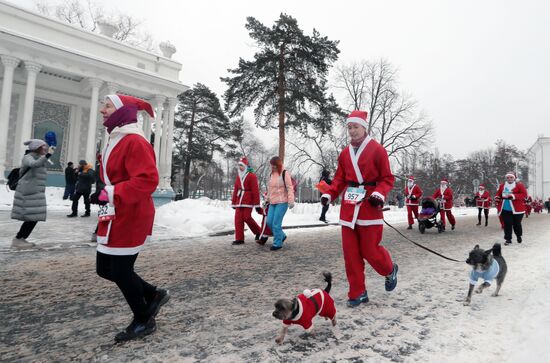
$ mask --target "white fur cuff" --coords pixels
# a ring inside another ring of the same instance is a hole
[[[111,185],[106,185],[104,188],[108,195],[110,205],[114,205],[114,192],[115,186]]]
[[[326,193],[324,194],[322,194],[321,198],[327,198],[329,203],[331,202],[331,195]]]
[[[370,195],[377,197],[383,201],[385,201],[385,197],[380,193],[375,191],[376,192],[374,192]]]

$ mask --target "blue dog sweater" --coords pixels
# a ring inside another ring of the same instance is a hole
[[[472,271],[470,277],[470,284],[474,286],[477,282],[479,278],[481,278],[486,282],[490,284],[492,280],[496,279],[495,278],[498,274],[500,269],[499,265],[496,259],[493,259],[493,261],[491,265],[488,270],[484,271],[478,271],[474,269]]]

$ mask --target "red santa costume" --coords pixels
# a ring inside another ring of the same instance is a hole
[[[158,171],[156,166],[154,150],[136,123],[132,122],[115,127],[111,131],[100,161],[100,176],[105,184],[105,190],[108,194],[110,203],[115,212],[102,208],[106,214],[99,218],[97,237],[97,251],[105,254],[116,255],[134,255],[140,251],[145,241],[152,233],[155,211],[154,204],[151,196],[158,184]],[[123,113],[138,112],[130,109],[135,98],[121,95],[112,95],[108,98],[121,102],[116,113],[121,114],[123,119],[131,119]],[[150,104],[147,112],[153,115]],[[123,102],[128,102],[125,108]],[[137,111],[140,106],[135,106]]]
[[[506,182],[499,185],[499,187],[495,195],[495,200],[499,200],[498,213],[501,216],[504,223],[504,233],[505,245],[511,244],[512,234],[512,229],[517,238],[517,242],[522,243],[522,226],[521,222],[525,211],[525,198],[528,196],[527,191],[523,183],[516,181],[515,173],[509,171],[506,175]]]
[[[531,213],[532,209],[532,197],[528,195],[525,199],[525,217],[528,218]]]
[[[448,181],[446,178],[442,178],[440,185],[440,188],[436,190],[432,197],[435,199],[440,199],[440,210],[441,220],[444,227],[446,224],[446,216],[451,224],[453,230],[454,230],[456,222],[451,210],[453,206],[453,193],[452,189],[448,185]]]
[[[232,244],[240,244],[244,243],[244,225],[246,223],[252,232],[257,236],[261,234],[261,229],[251,215],[253,208],[261,209],[260,202],[258,179],[256,175],[249,169],[248,161],[246,157],[242,157],[239,162],[239,166],[244,167],[244,171],[238,170],[237,176],[235,180],[234,189],[232,197],[232,206],[235,210],[234,225],[235,223],[235,240]]]
[[[328,193],[321,195],[327,203],[337,198],[341,193],[345,192],[340,211],[340,225],[342,225],[342,242],[346,273],[349,284],[348,296],[350,300],[357,300],[366,293],[365,274],[365,259],[372,266],[377,273],[383,276],[388,276],[397,272],[397,265],[393,263],[390,255],[384,247],[380,246],[383,230],[383,213],[378,202],[383,205],[386,196],[393,187],[394,177],[391,171],[386,150],[367,134],[360,144],[351,144],[340,153],[336,172]],[[347,123],[356,123],[367,129],[367,112],[361,111],[354,111],[348,116]]]
[[[416,184],[413,176],[410,176],[407,181],[407,185],[405,187],[404,194],[406,198],[405,202],[407,207],[407,215],[408,219],[409,229],[411,229],[415,219],[418,219],[418,212],[420,200],[423,193],[420,187]],[[413,218],[414,214],[414,220]]]
[[[105,105],[101,111],[104,117],[104,124],[109,135],[100,162],[100,176],[105,184],[104,190],[98,192],[98,203],[107,203],[100,206],[97,239],[96,272],[99,276],[116,283],[125,298],[133,313],[133,321],[125,330],[115,336],[115,341],[120,342],[129,340],[152,333],[156,328],[155,316],[162,305],[168,301],[169,295],[167,290],[157,288],[147,282],[134,271],[134,264],[145,241],[152,233],[155,211],[152,195],[156,188],[159,180],[154,150],[137,124],[137,110],[144,110],[154,117],[151,105],[144,101],[130,96],[120,95],[107,95]]]
[[[481,214],[483,210],[485,217],[485,226],[489,225],[488,224],[488,217],[489,209],[491,205],[491,197],[489,193],[485,188],[484,184],[480,184],[478,190],[478,191],[474,197],[478,211],[478,226],[481,225]]]
[[[336,310],[334,302],[331,296],[326,291],[319,289],[312,290],[305,290],[303,294],[298,295],[296,299],[297,305],[297,313],[294,318],[283,320],[283,325],[288,327],[293,324],[300,325],[309,332],[313,327],[313,318],[318,315],[333,320],[336,314]]]

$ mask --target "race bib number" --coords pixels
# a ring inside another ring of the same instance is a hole
[[[366,190],[362,188],[360,188],[348,187],[344,195],[344,203],[347,204],[357,204],[363,200],[366,194]]]
[[[98,214],[98,218],[100,222],[111,221],[115,219],[116,218],[114,205],[109,204],[105,204],[107,205],[100,205],[99,208]]]

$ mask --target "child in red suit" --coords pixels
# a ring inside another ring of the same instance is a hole
[[[347,124],[348,132],[351,138],[351,144],[342,151],[339,156],[337,169],[332,183],[328,192],[322,195],[321,202],[325,206],[344,192],[340,214],[340,223],[342,227],[342,242],[346,273],[349,283],[348,306],[355,307],[369,300],[366,288],[364,268],[366,259],[378,274],[386,277],[385,287],[388,292],[396,288],[398,266],[394,263],[388,251],[380,245],[383,231],[383,215],[382,208],[387,195],[394,185],[394,177],[391,171],[386,150],[368,135],[367,111],[354,111],[347,117]]]

